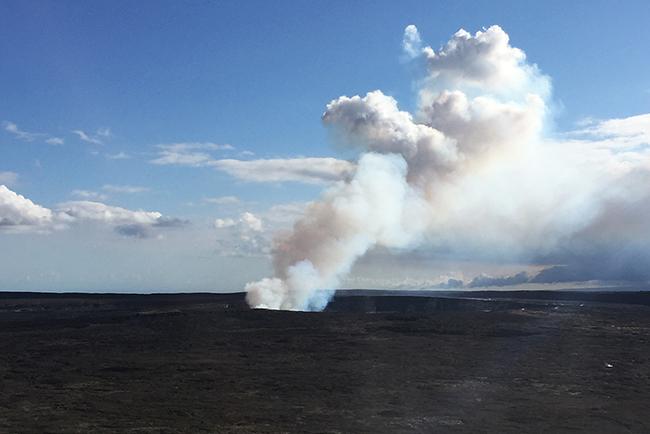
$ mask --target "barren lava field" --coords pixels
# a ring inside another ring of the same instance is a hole
[[[650,432],[650,296],[644,293],[596,294],[536,294],[502,293],[500,301],[485,293],[478,298],[373,296],[365,293],[337,297],[325,313],[312,313],[248,310],[241,294],[117,295],[0,293],[0,432],[79,433],[154,432],[274,433],[279,432],[339,433],[484,432]]]

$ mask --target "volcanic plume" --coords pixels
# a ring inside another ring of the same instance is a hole
[[[376,246],[403,250],[425,243],[452,245],[456,249],[535,257],[556,253],[558,243],[587,231],[611,201],[629,201],[628,191],[605,190],[606,185],[628,178],[646,163],[636,162],[620,171],[608,154],[584,149],[544,137],[549,117],[550,79],[526,59],[525,52],[510,45],[509,37],[498,25],[472,34],[460,29],[439,51],[423,45],[415,25],[405,28],[403,51],[426,72],[418,82],[418,108],[414,114],[399,109],[397,101],[377,89],[362,96],[341,96],[328,104],[322,118],[337,144],[359,150],[355,173],[326,190],[321,199],[310,205],[289,234],[277,236],[273,251],[274,277],[246,284],[247,299],[251,307],[298,310],[322,310],[329,300],[332,291],[358,258]]]

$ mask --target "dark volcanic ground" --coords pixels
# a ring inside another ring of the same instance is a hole
[[[447,298],[387,297],[341,297],[324,313],[253,311],[245,309],[242,295],[63,296],[0,294],[0,432],[103,432],[194,432],[245,433],[305,432],[322,433],[499,432],[650,432],[650,296],[619,293],[615,299],[639,304],[605,304],[576,301],[526,301],[511,293],[509,300],[489,301]]]

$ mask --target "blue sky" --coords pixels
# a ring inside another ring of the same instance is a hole
[[[276,158],[317,157],[356,158],[356,152],[334,145],[321,119],[327,103],[342,95],[362,95],[377,88],[398,100],[402,109],[417,110],[419,66],[407,60],[402,50],[402,35],[407,24],[416,25],[423,40],[437,50],[461,27],[472,33],[496,23],[509,34],[511,44],[524,50],[528,60],[552,79],[552,122],[548,122],[549,136],[575,130],[587,119],[625,118],[650,112],[650,7],[646,1],[631,1],[620,4],[604,1],[494,2],[433,1],[375,2],[332,2],[262,1],[238,2],[176,1],[4,1],[0,7],[0,122],[0,184],[46,208],[73,201],[90,200],[130,210],[156,211],[182,222],[161,238],[177,265],[172,277],[151,279],[166,262],[154,259],[144,275],[106,284],[104,272],[85,272],[83,282],[74,277],[75,263],[87,270],[87,252],[97,250],[102,267],[118,274],[123,265],[106,251],[115,242],[120,255],[146,255],[161,249],[152,240],[117,237],[80,246],[75,231],[53,231],[46,233],[0,232],[1,254],[6,259],[20,251],[20,274],[0,265],[0,289],[87,289],[91,290],[186,289],[183,269],[191,265],[189,238],[206,240],[202,252],[210,258],[203,269],[195,270],[192,290],[228,290],[269,271],[269,258],[237,253],[226,258],[220,253],[225,241],[212,231],[213,220],[236,221],[247,211],[265,221],[267,243],[273,225],[284,226],[300,211],[290,210],[281,217],[273,206],[300,208],[300,204],[317,198],[327,182],[257,181],[205,162],[194,164],[153,164],[171,144],[195,144],[182,152],[200,153],[214,159],[250,160]],[[224,285],[218,272],[233,260],[236,275]],[[48,277],[34,277],[44,265],[62,274],[54,284]],[[70,259],[55,267],[56,250]],[[499,273],[513,271],[507,265],[499,264]],[[252,262],[262,271],[254,273],[248,271]],[[55,240],[55,247],[43,248]]]

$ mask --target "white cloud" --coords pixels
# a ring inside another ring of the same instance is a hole
[[[242,213],[238,219],[236,220],[229,218],[222,219],[218,218],[214,221],[215,228],[219,229],[228,228],[236,226],[245,231],[260,232],[263,230],[263,223],[261,219],[254,214],[248,211]]]
[[[229,218],[219,218],[214,220],[214,226],[217,231],[217,249],[219,254],[223,256],[254,256],[265,255],[269,254],[271,234],[264,231],[264,225],[261,218],[250,212],[243,212],[237,219]]]
[[[246,227],[252,231],[257,232],[261,232],[263,228],[262,220],[256,216],[252,213],[248,212],[244,212],[241,216],[241,221]]]
[[[365,97],[355,96],[351,97],[343,96],[329,103],[323,116],[323,123],[332,128],[341,143],[373,152],[401,154],[410,164],[409,177],[413,179],[422,178],[426,180],[433,173],[445,173],[453,169],[459,160],[458,150],[455,142],[447,138],[439,131],[427,125],[416,123],[410,113],[399,110],[395,99],[378,91],[369,92]]]
[[[535,65],[527,63],[524,51],[510,45],[509,35],[498,26],[494,25],[485,30],[479,31],[472,35],[463,29],[458,30],[445,46],[437,51],[428,46],[420,50],[427,63],[428,69],[429,86],[433,86],[440,90],[446,88],[454,88],[458,90],[466,90],[470,88],[478,88],[483,94],[494,92],[511,96],[515,93],[523,93],[534,92],[545,98],[550,92],[550,83],[548,77],[542,76]],[[419,42],[419,34],[416,27],[411,25],[405,29],[404,40]],[[407,54],[414,53],[418,46],[414,43],[405,43],[404,48]]]
[[[214,159],[208,154],[201,152],[179,152],[171,150],[163,150],[156,159],[151,160],[150,163],[158,165],[172,165],[196,167],[204,166]]]
[[[146,238],[153,235],[155,229],[177,227],[187,225],[186,221],[167,217],[158,212],[128,209],[88,200],[76,201],[71,201],[59,204],[52,210],[36,204],[30,200],[10,190],[3,184],[0,188],[0,229],[13,232],[45,232],[65,229],[75,225],[84,224],[95,224],[111,228],[120,235],[131,237]],[[72,193],[80,197],[102,197],[96,193],[82,190],[77,190]]]
[[[236,204],[240,203],[240,199],[235,196],[219,196],[221,197],[205,198],[204,197],[203,202],[208,203],[219,205],[229,205]]]
[[[261,215],[263,219],[267,224],[267,225],[276,230],[289,228],[296,221],[303,216],[306,208],[312,204],[312,202],[291,202],[289,203],[283,203],[274,205],[264,212]]]
[[[58,211],[76,220],[83,221],[95,221],[117,225],[138,223],[151,225],[156,223],[162,216],[160,212],[134,211],[120,207],[110,206],[99,202],[85,201],[72,201],[60,204],[56,207]]]
[[[422,47],[422,43],[417,27],[414,25],[408,25],[405,29],[403,39],[403,49],[406,54],[411,58],[419,56],[421,53]]]
[[[242,212],[236,217],[218,218],[213,221],[217,236],[217,252],[223,256],[247,256],[251,257],[266,256],[271,252],[272,240],[279,230],[286,230],[302,215],[308,203],[297,202],[275,205],[266,210],[256,214],[249,212]]]
[[[30,142],[34,141],[38,139],[43,139],[47,144],[56,145],[61,145],[65,142],[62,138],[54,137],[44,133],[29,132],[22,130],[18,127],[16,123],[9,121],[3,121],[2,125],[4,130],[12,134],[17,138],[24,141]]]
[[[209,165],[215,159],[205,151],[227,151],[236,149],[232,145],[226,144],[219,144],[208,142],[183,142],[179,143],[163,144],[155,146],[159,149],[158,157],[150,161],[152,164],[163,165],[177,165],[195,167],[199,167]]]
[[[245,160],[225,159],[211,161],[208,165],[231,175],[240,180],[256,182],[301,182],[311,184],[320,184],[333,182],[349,178],[354,171],[355,165],[350,162],[333,158],[313,158],[301,158]]]
[[[102,186],[102,190],[114,193],[118,193],[131,194],[146,192],[150,191],[150,188],[140,186],[120,185],[106,184]]]
[[[112,136],[112,134],[110,128],[104,127],[105,128],[100,128],[96,131],[96,135],[101,137],[108,138]]]
[[[47,139],[44,141],[48,144],[55,145],[63,145],[64,143],[64,139],[56,137],[51,137]]]
[[[221,229],[235,226],[237,223],[234,219],[228,218],[223,219],[219,218],[216,218],[214,224],[216,229]]]
[[[76,189],[71,192],[71,195],[78,198],[89,200],[100,200],[102,201],[107,199],[107,195],[98,192],[86,190]]]
[[[10,171],[0,171],[0,184],[3,184],[7,186],[11,186],[15,184],[17,182],[18,178],[18,174],[14,172]]]
[[[543,281],[592,278],[650,282],[650,235],[647,217],[650,206],[650,148],[647,144],[648,124],[646,115],[600,122],[586,129],[587,138],[560,142],[543,136],[551,81],[527,61],[523,51],[510,45],[508,35],[496,25],[472,35],[461,29],[439,52],[425,46],[419,54],[426,64],[425,78],[418,83],[419,103],[415,115],[399,109],[396,101],[378,90],[362,96],[341,97],[329,103],[322,119],[341,143],[362,151],[352,176],[328,189],[318,201],[311,204],[289,232],[277,236],[273,249],[274,276],[245,285],[250,306],[279,309],[322,310],[330,295],[321,288],[335,288],[359,258],[372,249],[405,250],[426,242],[428,249],[451,260],[457,257],[477,261],[564,265],[547,272]],[[525,284],[531,277],[526,273],[498,277],[478,276],[473,285]],[[404,35],[404,49],[412,58],[421,42],[416,29],[409,25]]]
[[[591,119],[586,120],[583,124],[583,128],[573,132],[570,135],[590,137],[591,141],[596,141],[598,145],[605,147],[622,148],[627,148],[650,144],[650,114],[643,114],[624,118],[620,118],[604,120],[599,121]]]
[[[73,130],[72,133],[76,134],[79,138],[81,140],[88,143],[100,145],[104,143],[100,140],[97,136],[93,136],[87,133],[82,130]]]
[[[131,157],[130,155],[122,151],[118,152],[120,153],[112,154],[107,154],[105,155],[107,159],[114,160],[119,160],[130,159]]]
[[[30,200],[10,190],[5,185],[0,185],[0,229],[20,229],[30,227],[40,228],[48,226],[53,222],[54,216],[52,211],[36,204]]]
[[[8,132],[12,134],[17,138],[26,141],[32,141],[42,135],[39,133],[32,133],[21,130],[18,127],[15,123],[8,121],[3,121],[3,128]]]
[[[212,143],[176,143],[170,144],[158,145],[158,157],[150,161],[150,163],[160,165],[174,165],[194,167],[211,167],[225,172],[241,180],[256,182],[301,182],[313,184],[320,184],[345,179],[354,171],[354,164],[347,161],[333,158],[284,158],[249,160],[225,159],[216,158],[205,151],[218,150],[230,150],[235,149],[230,145],[220,145]]]
[[[150,238],[156,235],[155,229],[185,226],[187,222],[183,220],[166,217],[157,212],[139,210],[135,211],[98,202],[86,201],[73,201],[57,205],[57,211],[61,219],[68,224],[96,224],[110,227],[119,235],[132,238]]]

